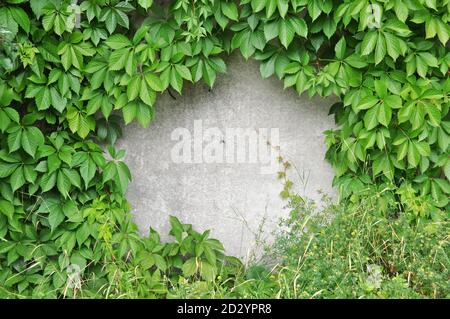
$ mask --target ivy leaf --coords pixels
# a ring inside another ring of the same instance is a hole
[[[55,186],[56,182],[57,172],[52,172],[54,173],[48,173],[43,176],[41,180],[40,185],[41,188],[44,193],[50,190]]]
[[[376,107],[372,107],[374,108],[369,109],[364,116],[364,123],[367,130],[370,130],[374,128],[378,125],[378,108]]]
[[[8,217],[8,219],[12,219],[14,212],[14,206],[9,202],[5,200],[1,199],[0,200],[0,213],[1,213]]]
[[[187,81],[192,81],[192,77],[190,72],[188,68],[184,65],[176,64],[175,67],[176,70],[179,75],[184,79],[189,80]]]
[[[88,223],[86,222],[85,222],[77,229],[76,234],[76,239],[79,246],[81,247],[84,242],[86,241],[90,234],[90,228]]]
[[[21,138],[21,143],[22,147],[25,151],[26,152],[34,158],[37,148],[44,143],[44,137],[41,131],[36,127],[29,127],[23,131]]]
[[[67,104],[67,100],[66,98],[62,98],[59,92],[53,87],[51,88],[50,89],[51,103],[53,107],[61,113],[62,113],[65,108]]]
[[[361,45],[361,55],[367,55],[371,54],[374,50],[377,43],[378,36],[377,31],[372,30],[367,33],[366,34]]]
[[[411,167],[417,167],[420,161],[420,154],[415,143],[411,142],[408,145],[408,151],[407,155],[408,163],[409,163]]]
[[[275,1],[277,2],[278,11],[279,11],[281,17],[283,18],[285,17],[289,7],[289,1],[287,0],[279,0]]]
[[[69,194],[69,193],[71,185],[70,181],[65,175],[61,169],[57,174],[57,182],[56,180],[57,187],[59,191],[63,196],[65,199]]]
[[[362,110],[363,110],[371,108],[379,102],[379,99],[372,95],[371,95],[364,97],[358,104],[355,109]]]
[[[233,2],[221,2],[221,6],[223,14],[230,19],[236,21],[238,21],[238,10],[236,4]]]
[[[265,8],[266,3],[266,0],[251,0],[251,6],[254,12],[258,12]]]
[[[378,36],[375,51],[375,65],[379,64],[384,58],[386,54],[387,49],[386,48],[386,42],[383,34],[381,32]]]
[[[23,172],[23,167],[21,166],[19,166],[10,177],[10,184],[13,192],[14,192],[25,184],[25,180]]]
[[[15,126],[14,131],[10,131],[7,140],[9,151],[11,153],[17,150],[21,147],[22,130],[20,127],[16,127]]]
[[[48,221],[52,232],[62,223],[65,217],[65,216],[62,209],[60,205],[48,205],[49,209]]]
[[[392,111],[390,107],[385,103],[381,103],[383,104],[378,105],[378,122],[387,127],[388,127],[392,117]]]
[[[16,22],[26,33],[30,33],[30,21],[28,16],[24,10],[22,8],[18,7],[9,7],[9,10],[13,18]]]
[[[184,276],[187,277],[189,277],[195,274],[197,270],[197,262],[195,257],[193,257],[184,262],[184,263],[182,267],[182,271]]]
[[[143,8],[146,10],[147,10],[152,6],[153,2],[153,0],[138,0],[138,4]]]
[[[156,95],[154,91],[148,88],[147,83],[145,80],[141,80],[141,86],[139,92],[139,96],[142,101],[148,105],[151,106],[153,105],[156,98]]]
[[[204,280],[208,281],[212,281],[215,279],[216,275],[216,267],[215,267],[207,262],[203,261],[201,265],[201,275]]]
[[[295,31],[292,26],[292,24],[285,20],[280,20],[278,24],[278,29],[280,41],[282,45],[286,48],[288,48],[289,44],[293,41],[295,33]]]
[[[95,175],[97,167],[94,161],[89,157],[83,162],[83,163],[80,168],[80,174],[85,184],[85,188],[87,189],[90,181],[92,180]]]
[[[128,86],[127,87],[127,92],[128,100],[131,101],[135,99],[136,99],[139,94],[139,91],[141,87],[141,77],[137,76],[136,76],[132,78]]]
[[[51,104],[51,94],[49,89],[45,87],[42,87],[36,95],[35,98],[36,104],[38,108],[38,110],[45,110],[49,108]]]
[[[161,81],[159,77],[154,74],[150,73],[146,73],[144,76],[145,80],[150,88],[158,92],[164,91],[163,90],[163,86]]]
[[[125,163],[121,162],[120,161],[117,165],[117,171],[116,182],[118,185],[120,189],[122,194],[125,194],[126,190],[128,187],[128,185],[131,180],[131,174],[128,168]]]
[[[125,36],[121,34],[115,34],[111,36],[105,41],[105,44],[109,46],[112,49],[116,50],[128,47],[132,45],[131,41]]]
[[[175,68],[171,68],[170,71],[170,84],[177,92],[181,94],[182,89],[183,85],[183,79],[179,73],[177,72]]]
[[[346,48],[346,42],[345,37],[342,37],[337,43],[335,47],[336,58],[339,60],[343,60],[345,58]]]
[[[320,6],[322,2],[322,1],[313,0],[309,0],[308,3],[307,8],[309,16],[311,17],[313,21],[317,19],[320,15],[322,11]]]

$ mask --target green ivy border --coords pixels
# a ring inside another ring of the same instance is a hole
[[[220,244],[172,218],[174,243],[162,244],[154,231],[147,239],[140,238],[127,213],[128,206],[123,195],[132,176],[123,161],[124,152],[109,147],[111,159],[106,159],[99,144],[105,141],[112,145],[121,134],[117,109],[127,125],[135,119],[144,127],[153,118],[153,107],[158,93],[173,90],[181,94],[184,81],[204,81],[212,87],[218,74],[227,71],[222,55],[238,48],[244,57],[259,60],[262,77],[276,76],[299,93],[324,96],[336,95],[342,100],[331,107],[339,129],[326,131],[327,157],[336,171],[335,184],[344,198],[354,198],[374,183],[380,189],[397,187],[400,200],[406,191],[420,195],[416,205],[421,218],[431,218],[448,209],[450,168],[449,149],[450,62],[449,41],[450,1],[423,0],[345,1],[319,0],[244,0],[239,2],[219,0],[179,0],[160,8],[150,0],[125,1],[113,0],[61,1],[51,0],[5,0],[0,6],[0,248],[0,284],[8,293],[38,296],[59,296],[67,293],[65,269],[71,264],[80,265],[86,277],[98,276],[97,284],[109,282],[119,292],[129,271],[129,256],[145,278],[158,284],[165,278],[177,278],[179,268],[186,277],[198,275],[211,280],[218,272],[217,263],[225,258]],[[136,30],[129,21],[144,21]],[[185,243],[182,233],[189,234],[189,244]],[[109,277],[120,271],[120,280]],[[193,258],[195,249],[203,251]]]

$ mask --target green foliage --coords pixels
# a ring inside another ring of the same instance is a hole
[[[361,1],[303,0],[173,1],[171,6],[162,8],[147,0],[83,0],[5,0],[0,6],[0,288],[17,296],[73,296],[82,294],[80,289],[70,289],[65,285],[68,266],[75,264],[86,270],[83,277],[92,288],[83,288],[87,295],[119,295],[135,277],[128,267],[139,260],[154,260],[147,270],[139,267],[139,278],[159,283],[170,276],[170,258],[171,254],[152,255],[151,238],[141,239],[127,216],[128,209],[124,195],[132,176],[122,160],[124,153],[109,147],[110,157],[105,157],[100,142],[113,144],[120,135],[119,113],[126,124],[134,120],[147,127],[154,115],[153,109],[158,93],[174,90],[181,94],[185,82],[203,81],[212,87],[218,74],[227,72],[222,54],[239,48],[244,57],[261,61],[261,74],[264,78],[275,75],[283,81],[285,87],[293,87],[300,93],[325,96],[336,95],[341,100],[331,107],[339,129],[326,132],[327,158],[336,170],[335,182],[344,198],[353,198],[371,184],[394,184],[421,198],[427,207],[417,210],[420,217],[432,218],[448,208],[450,168],[449,146],[450,54],[448,49],[450,2],[417,0]],[[182,263],[180,270],[185,276],[210,280],[220,273],[213,260],[221,249],[218,243],[191,232],[197,251],[188,248],[179,254]],[[173,222],[174,234],[178,241],[180,227]],[[181,234],[191,231],[181,225]]]
[[[297,196],[292,196],[290,200],[292,209],[290,217],[281,223],[285,231],[279,232],[274,245],[270,250],[271,258],[282,261],[271,273],[264,271],[265,276],[276,282],[276,296],[289,298],[450,298],[450,287],[448,279],[450,275],[450,226],[448,217],[443,214],[435,215],[432,220],[425,218],[416,219],[421,205],[427,205],[408,189],[371,188],[369,193],[361,194],[361,198],[345,205],[333,205],[325,201],[320,209],[312,201],[305,201]],[[396,197],[401,193],[403,197],[404,207],[400,208]]]
[[[297,195],[290,195],[289,200],[291,211],[289,217],[281,222],[279,230],[275,234],[274,243],[267,246],[266,254],[262,260],[236,275],[218,279],[213,285],[201,282],[179,284],[169,292],[169,296],[181,298],[337,298],[450,298],[450,283],[448,279],[450,275],[450,222],[444,214],[435,215],[432,220],[425,217],[417,219],[422,205],[427,205],[422,197],[415,196],[410,189],[394,189],[373,187],[354,201],[334,205],[326,196],[320,204],[320,209],[312,200],[305,200]],[[399,207],[397,195],[403,196],[403,207]]]

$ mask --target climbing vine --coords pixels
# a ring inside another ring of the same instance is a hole
[[[147,0],[83,0],[5,0],[0,3],[0,295],[35,296],[118,295],[123,287],[138,286],[140,279],[155,289],[140,292],[149,296],[165,295],[166,282],[199,276],[208,281],[220,273],[234,271],[238,261],[225,256],[220,243],[171,218],[175,242],[163,244],[153,229],[148,238],[141,238],[130,219],[124,195],[132,175],[123,161],[124,151],[114,149],[113,144],[120,135],[120,120],[127,124],[135,120],[145,127],[153,120],[156,97],[162,92],[181,93],[185,82],[204,82],[212,88],[218,74],[227,72],[223,56],[238,48],[245,58],[259,59],[262,78],[275,76],[301,94],[339,97],[329,111],[335,115],[337,129],[326,132],[327,158],[336,171],[335,183],[344,198],[355,196],[371,184],[395,186],[421,196],[420,218],[430,218],[448,209],[450,169],[449,147],[450,139],[450,53],[448,47],[450,32],[450,0],[346,0],[342,1],[324,0],[180,0],[162,4]],[[80,268],[84,288],[67,286],[67,268],[73,264]],[[104,155],[103,144],[108,144],[109,157]]]

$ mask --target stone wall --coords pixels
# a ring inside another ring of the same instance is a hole
[[[295,183],[294,187],[300,194],[313,198],[319,198],[318,189],[332,195],[336,193],[331,186],[333,172],[330,166],[324,159],[325,149],[323,132],[334,126],[333,117],[326,115],[334,99],[328,99],[301,97],[292,89],[283,90],[283,83],[275,78],[261,79],[258,62],[245,60],[237,53],[226,59],[228,70],[227,75],[219,75],[212,91],[205,84],[186,85],[182,97],[176,94],[176,100],[167,93],[159,97],[155,110],[155,118],[148,129],[135,124],[124,127],[124,135],[117,145],[127,151],[126,161],[132,172],[133,180],[126,195],[133,206],[133,213],[142,233],[147,233],[150,226],[167,235],[169,227],[168,215],[177,215],[184,223],[192,223],[197,230],[211,229],[212,236],[221,240],[229,254],[245,257],[256,249],[255,239],[270,240],[270,234],[275,228],[280,217],[287,215],[286,203],[278,196],[283,186],[277,175],[278,167],[274,168],[270,161],[280,155],[293,165],[289,176]],[[238,159],[238,148],[226,150],[233,141],[228,138],[227,129],[238,128],[252,136],[258,135],[257,143],[249,138],[245,147],[246,159]],[[200,132],[218,140],[212,144],[208,139],[202,145]],[[190,136],[193,147],[184,148],[184,159],[180,156],[183,142],[187,143]],[[223,147],[225,153],[221,162],[218,147]],[[209,152],[210,156],[202,156],[202,152]],[[186,163],[186,158],[191,158],[191,163]],[[231,154],[235,159],[225,157]]]

